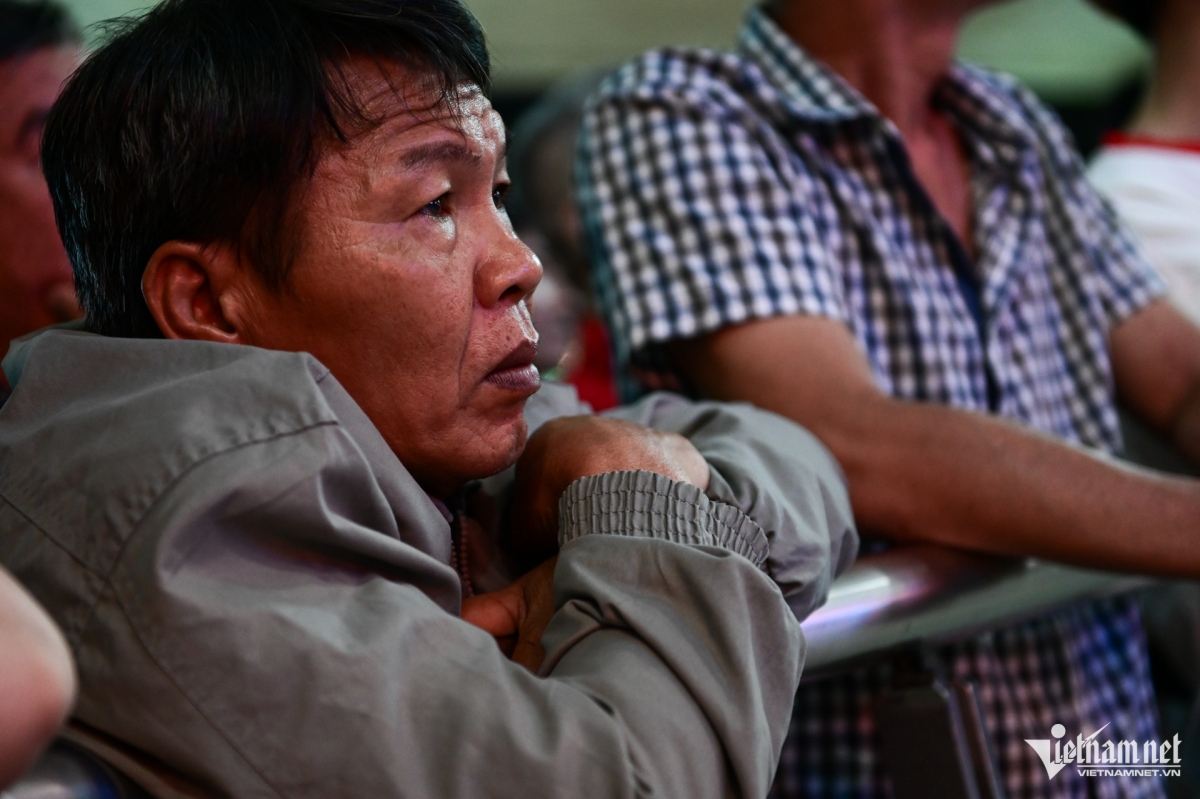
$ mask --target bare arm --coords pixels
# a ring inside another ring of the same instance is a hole
[[[1150,305],[1115,328],[1110,338],[1110,349],[1119,398],[1129,408],[1168,439],[1174,446],[1194,463],[1200,465],[1200,330],[1179,311],[1165,300]]]
[[[30,766],[64,721],[71,707],[75,690],[75,675],[66,643],[49,618],[4,570],[0,568],[0,718],[0,790],[10,784]]]
[[[1200,483],[1136,469],[1062,443],[1004,420],[945,407],[889,399],[874,386],[867,363],[850,332],[838,322],[815,317],[781,317],[723,329],[705,337],[670,345],[673,358],[686,377],[706,395],[728,400],[747,400],[803,423],[833,451],[847,473],[852,504],[860,526],[900,540],[925,541],[1006,555],[1031,555],[1096,567],[1191,576],[1200,576]],[[1138,409],[1153,420],[1157,419],[1149,408]],[[1155,409],[1172,405],[1160,400]]]

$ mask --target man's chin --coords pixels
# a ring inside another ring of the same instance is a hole
[[[504,430],[495,430],[494,435],[487,437],[487,444],[470,457],[470,474],[465,477],[467,481],[489,477],[499,473],[515,464],[523,452],[527,441],[527,425],[522,415],[503,425]]]
[[[490,474],[496,474],[514,465],[524,451],[528,439],[527,424],[522,416],[512,427],[510,443],[502,450],[503,454],[499,460],[498,465]]]

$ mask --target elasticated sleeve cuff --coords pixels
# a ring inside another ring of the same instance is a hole
[[[613,472],[581,478],[570,485],[559,500],[559,531],[560,545],[587,535],[618,535],[661,539],[687,545],[722,547],[746,558],[761,569],[768,555],[767,536],[759,525],[735,507],[709,499],[698,486],[673,480],[657,473],[639,470]]]

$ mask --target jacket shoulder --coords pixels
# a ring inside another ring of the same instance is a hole
[[[339,421],[318,388],[329,372],[309,355],[197,342],[111,338],[67,331],[49,331],[23,343],[7,364],[16,377],[13,395],[0,413],[0,495],[22,524],[40,531],[88,570],[104,573],[137,523],[168,487],[200,462],[239,447]]]

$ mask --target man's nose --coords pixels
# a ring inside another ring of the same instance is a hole
[[[482,266],[476,273],[476,290],[478,299],[483,306],[490,308],[514,305],[528,297],[540,282],[543,270],[537,257],[509,228],[498,234]]]

